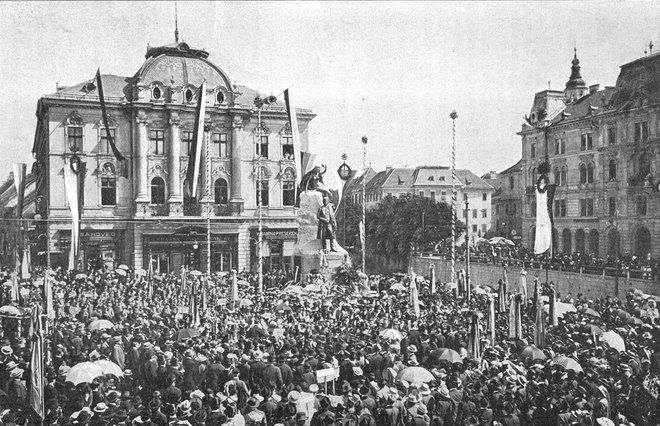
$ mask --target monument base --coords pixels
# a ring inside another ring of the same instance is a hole
[[[321,274],[325,281],[330,281],[338,268],[343,264],[349,260],[347,255],[336,252],[320,253],[300,255],[300,264],[302,273],[301,277],[304,284],[311,284],[308,281],[308,274],[311,272]]]

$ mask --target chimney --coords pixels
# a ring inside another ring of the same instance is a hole
[[[391,171],[393,168],[393,166],[391,165],[386,165],[385,168],[386,171]]]
[[[589,86],[589,93],[592,94],[598,92],[600,87],[600,84],[594,84]]]

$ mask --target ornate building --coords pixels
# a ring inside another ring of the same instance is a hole
[[[514,165],[499,173],[490,173],[486,175],[489,179],[484,179],[495,188],[492,198],[492,222],[491,226],[495,236],[501,236],[519,243],[522,239],[522,220],[523,216],[522,197],[524,194],[524,188],[522,180],[522,159]]]
[[[579,252],[599,256],[614,255],[617,251],[643,257],[660,255],[660,242],[652,236],[660,234],[660,196],[656,188],[660,175],[660,53],[652,53],[622,66],[615,86],[602,89],[597,85],[587,86],[581,76],[580,63],[576,54],[572,62],[571,74],[564,91],[547,90],[537,93],[529,116],[521,131],[523,157],[522,166],[525,189],[523,226],[523,241],[528,248],[533,245],[535,222],[535,196],[534,189],[539,165],[547,159],[551,168],[551,178],[557,186],[553,208],[554,218],[554,247],[556,252],[570,253]]]
[[[205,270],[207,259],[207,231],[210,227],[212,271],[255,268],[258,214],[257,193],[261,196],[264,246],[262,251],[267,266],[292,268],[297,229],[295,209],[296,189],[296,161],[300,161],[301,152],[294,152],[284,101],[262,107],[260,124],[253,101],[259,93],[247,87],[235,85],[225,72],[208,60],[208,53],[181,42],[160,47],[148,47],[144,64],[133,77],[103,75],[104,96],[110,116],[110,127],[119,151],[127,158],[127,162],[117,162],[109,146],[102,120],[97,88],[89,81],[62,88],[39,99],[36,114],[38,119],[33,149],[38,173],[36,192],[47,199],[39,213],[48,220],[39,226],[47,226],[53,265],[66,265],[71,236],[71,217],[64,190],[63,173],[66,158],[76,154],[86,163],[81,237],[82,269],[97,261],[109,264],[127,263],[142,267],[150,256],[161,271],[177,271],[182,265]],[[201,200],[184,196],[183,185],[192,140],[197,92],[204,80],[206,84],[205,146],[201,162]],[[300,151],[308,151],[308,123],[315,117],[311,111],[299,109]]]

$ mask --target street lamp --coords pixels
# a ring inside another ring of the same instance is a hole
[[[257,127],[257,147],[259,147],[257,154],[257,195],[258,223],[258,241],[257,245],[258,267],[258,290],[261,295],[263,292],[263,260],[262,256],[263,234],[263,223],[261,191],[262,191],[262,160],[263,156],[261,147],[262,129],[262,125],[261,112],[263,107],[274,103],[278,100],[273,94],[262,99],[261,96],[257,95],[254,100],[254,105],[257,109],[258,118]]]
[[[346,163],[348,156],[344,153],[341,157],[343,162],[338,168],[337,172],[340,178],[344,182],[343,186],[345,186],[346,182],[350,178],[352,171],[350,167]],[[342,206],[343,235],[342,242],[343,246],[346,247],[346,207],[345,202]],[[341,199],[337,201],[341,204]]]

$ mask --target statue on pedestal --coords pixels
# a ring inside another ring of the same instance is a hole
[[[321,240],[323,250],[335,252],[337,251],[334,244],[334,241],[336,237],[335,231],[337,227],[335,217],[334,206],[331,202],[330,204],[328,195],[324,194],[323,197],[323,205],[319,207],[317,214],[318,223],[317,238]],[[329,241],[329,249],[327,246],[327,241]]]

